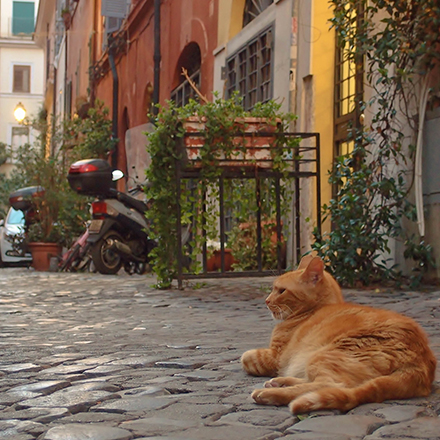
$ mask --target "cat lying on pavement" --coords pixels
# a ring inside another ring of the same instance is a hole
[[[414,320],[394,312],[344,302],[339,285],[333,277],[324,270],[324,262],[318,257],[307,256],[303,258],[297,270],[282,275],[275,280],[272,291],[266,299],[266,303],[274,318],[281,321],[273,330],[269,348],[248,350],[241,357],[242,367],[250,375],[275,377],[264,384],[265,388],[256,390],[251,394],[256,403],[267,405],[288,405],[293,414],[298,414],[320,409],[335,409],[347,411],[361,404],[430,395],[436,368],[436,359],[428,345],[427,335]]]

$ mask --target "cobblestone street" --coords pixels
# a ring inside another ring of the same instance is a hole
[[[38,273],[26,268],[8,268],[0,270],[0,438],[19,440],[118,440],[141,439],[188,440],[255,440],[259,439],[318,440],[440,439],[440,388],[437,382],[432,395],[427,398],[363,405],[345,414],[323,411],[299,418],[292,415],[286,407],[265,407],[254,404],[250,396],[253,389],[262,385],[265,380],[245,375],[238,360],[245,350],[267,346],[274,323],[263,301],[274,278],[211,280],[192,284],[183,291],[174,290],[160,291],[153,288],[153,276],[143,276],[54,273]],[[435,355],[440,361],[440,291],[420,292],[390,292],[370,290],[356,291],[344,290],[346,300],[395,310],[414,318],[427,330]]]

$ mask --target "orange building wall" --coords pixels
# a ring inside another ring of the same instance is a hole
[[[197,42],[201,51],[201,92],[209,97],[213,87],[213,71],[214,61],[213,52],[217,44],[217,0],[172,0],[161,4],[161,56],[160,101],[162,105],[170,96],[171,92],[178,84],[176,70],[180,54],[190,42]],[[147,123],[146,103],[151,95],[154,79],[154,0],[139,0],[134,6],[128,20],[128,38],[123,51],[116,59],[119,87],[118,134],[120,141],[118,152],[118,167],[125,171],[126,163],[123,137],[126,129]],[[113,79],[111,70],[107,69],[104,76],[98,82],[96,88],[96,97],[103,101],[112,111]]]
[[[72,114],[77,111],[77,103],[87,98],[90,91],[89,72],[90,65],[100,56],[102,40],[100,24],[102,18],[100,14],[101,8],[101,0],[90,0],[86,1],[79,1],[73,11],[71,25],[67,33],[67,59],[68,57],[66,76],[66,81],[72,81]]]

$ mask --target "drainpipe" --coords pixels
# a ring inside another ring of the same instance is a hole
[[[160,0],[154,0],[154,64],[154,79],[153,102],[153,113],[155,116],[158,112],[158,108],[155,105],[159,103],[160,81],[160,67],[161,59],[160,36]]]
[[[417,222],[419,233],[422,238],[425,236],[425,219],[424,215],[423,192],[422,165],[424,124],[427,104],[429,97],[430,72],[423,78],[420,95],[419,110],[419,124],[417,136],[415,163],[415,201],[417,216]]]
[[[114,54],[113,38],[109,37],[109,61],[111,68],[113,79],[113,91],[112,114],[112,137],[117,140],[118,137],[118,101],[119,85],[119,81],[115,63]],[[117,150],[115,150],[112,155],[112,166],[117,169]]]

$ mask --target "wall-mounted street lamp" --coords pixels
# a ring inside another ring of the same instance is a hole
[[[13,112],[15,119],[20,123],[25,119],[26,115],[26,110],[24,106],[21,102],[19,102]]]

